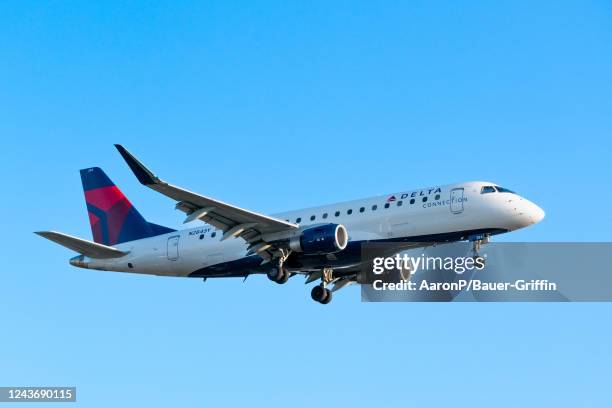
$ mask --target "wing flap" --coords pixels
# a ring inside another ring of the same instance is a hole
[[[110,246],[104,245],[65,234],[53,231],[42,231],[34,233],[81,254],[91,258],[104,259],[117,258],[128,254],[127,253]]]

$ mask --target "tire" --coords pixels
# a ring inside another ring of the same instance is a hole
[[[315,301],[321,303],[325,298],[326,293],[325,292],[326,288],[324,288],[320,285],[315,285],[311,291],[311,298]]]
[[[278,268],[275,267],[268,270],[267,275],[268,279],[275,282],[278,280],[279,271]]]
[[[480,261],[480,262],[484,267],[486,264],[486,258],[485,258],[482,256],[478,255],[473,257],[474,262],[477,263]]]
[[[321,304],[327,304],[331,302],[332,298],[332,293],[329,289],[325,288],[325,293],[326,295],[323,300],[320,301]]]
[[[290,275],[286,270],[282,269],[281,271],[282,273],[276,281],[276,283],[281,284],[285,284],[288,280],[290,276]]]
[[[275,267],[269,270],[267,274],[268,279],[274,282],[279,284],[283,284],[287,282],[289,278],[290,274],[283,269],[279,269]]]

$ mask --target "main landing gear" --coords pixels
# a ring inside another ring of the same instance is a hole
[[[311,296],[313,300],[322,304],[328,304],[332,299],[332,292],[325,286],[333,280],[333,268],[324,268],[321,279],[322,280],[321,284],[314,287],[311,292]]]
[[[284,267],[280,266],[276,267],[274,267],[270,269],[267,273],[267,277],[272,281],[279,284],[283,284],[287,282],[289,278],[290,274],[288,273]]]
[[[286,283],[291,275],[284,267],[284,262],[290,256],[290,251],[285,250],[281,248],[281,255],[278,260],[278,265],[270,269],[267,273],[267,277],[272,281],[279,284],[283,284]]]

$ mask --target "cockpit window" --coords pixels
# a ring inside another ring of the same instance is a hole
[[[492,186],[483,186],[481,190],[481,194],[492,193],[496,192],[495,191],[495,188]]]
[[[515,192],[505,188],[499,186],[495,186],[498,192],[503,193],[507,193],[516,194]]]

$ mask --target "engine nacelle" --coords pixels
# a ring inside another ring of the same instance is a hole
[[[293,251],[305,253],[310,255],[335,253],[344,249],[348,243],[348,233],[345,227],[340,224],[325,224],[304,229],[300,235],[292,237],[289,243],[290,247]]]

